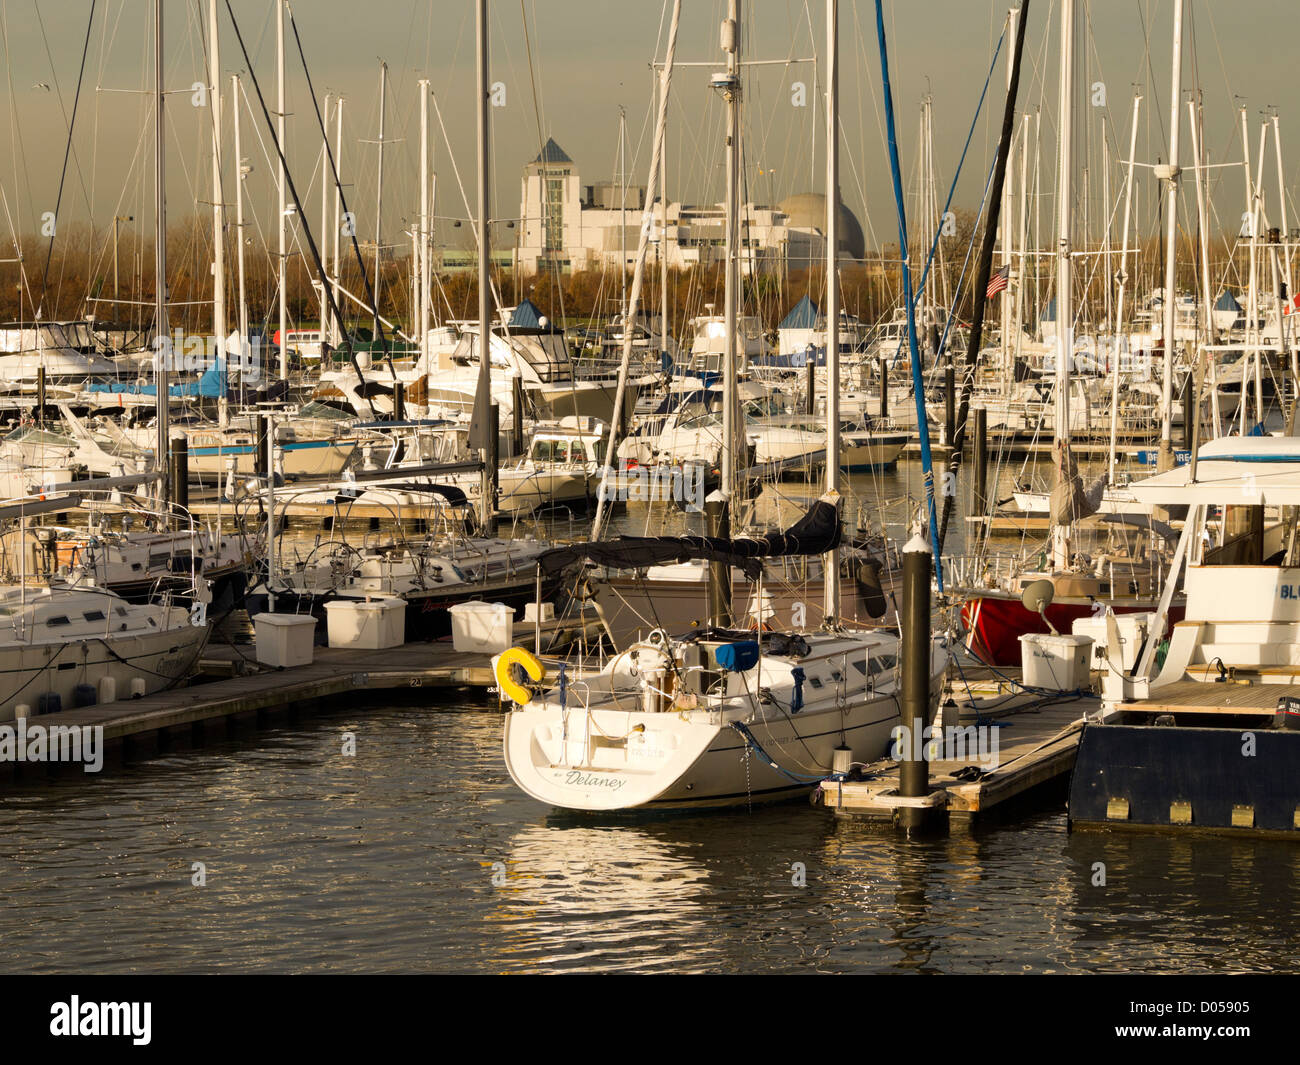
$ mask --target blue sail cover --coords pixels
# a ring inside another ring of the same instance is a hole
[[[1242,310],[1241,306],[1232,294],[1225,289],[1214,303],[1214,310],[1219,311],[1228,311],[1239,312]]]
[[[822,314],[806,294],[801,299],[780,323],[779,329],[817,329],[821,324]]]
[[[542,315],[538,307],[526,298],[514,309],[509,323],[510,327],[536,329],[541,327],[541,321]]]
[[[181,383],[169,386],[168,393],[170,397],[179,398],[187,397],[214,398],[224,397],[227,393],[224,363],[219,362],[202,374],[197,381]],[[118,382],[96,383],[92,382],[89,386],[89,391],[95,393],[153,396],[157,394],[157,386]]]

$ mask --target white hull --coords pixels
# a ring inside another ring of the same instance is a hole
[[[658,810],[735,806],[782,800],[807,792],[831,771],[836,748],[848,747],[853,762],[869,762],[885,755],[900,718],[895,637],[881,636],[869,644],[852,637],[822,638],[815,654],[797,658],[771,657],[755,669],[728,676],[726,696],[702,695],[696,709],[680,702],[655,707],[656,692],[624,690],[615,695],[597,685],[572,684],[563,707],[554,692],[506,715],[503,755],[512,778],[528,795],[548,805],[581,811]],[[947,651],[936,647],[932,655],[932,708],[937,704],[948,659]],[[796,668],[807,674],[802,710],[792,711],[791,677]],[[760,701],[747,694],[758,683],[772,693]],[[774,769],[754,744],[781,767]]]
[[[75,707],[75,687],[84,684],[95,686],[98,695],[103,678],[110,677],[115,681],[118,700],[131,698],[131,680],[143,680],[146,695],[168,688],[193,673],[208,636],[208,626],[192,626],[184,609],[172,608],[162,630],[153,632],[95,637],[80,636],[66,642],[10,643],[0,647],[0,720],[13,719],[15,706],[26,704],[34,716],[40,696],[55,692],[65,710]]]

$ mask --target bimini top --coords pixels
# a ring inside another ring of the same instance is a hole
[[[1222,437],[1199,447],[1195,482],[1191,481],[1191,466],[1184,465],[1132,484],[1131,489],[1140,502],[1161,505],[1197,504],[1236,505],[1300,505],[1300,437],[1251,437]]]

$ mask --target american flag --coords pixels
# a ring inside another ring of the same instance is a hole
[[[991,298],[1007,288],[1008,282],[1009,266],[1004,265],[990,277],[986,291],[986,299]]]

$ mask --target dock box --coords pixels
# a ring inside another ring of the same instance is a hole
[[[260,613],[252,617],[255,629],[257,662],[264,665],[285,668],[312,664],[314,637],[317,623],[315,618],[309,614],[300,615],[269,613]]]
[[[1089,636],[1031,633],[1020,636],[1022,663],[1022,682],[1026,687],[1066,692],[1085,690],[1090,688],[1090,663],[1093,639]]]
[[[513,643],[513,609],[505,604],[473,601],[453,605],[448,610],[451,617],[453,644],[456,651],[496,654],[507,650]]]
[[[402,646],[405,642],[405,625],[406,601],[396,597],[358,600],[338,599],[325,603],[329,647],[334,648],[343,647],[359,649],[384,649]]]
[[[1154,615],[1146,613],[1113,614],[1119,639],[1118,654],[1112,664],[1117,671],[1130,674],[1136,666],[1138,652],[1145,640]],[[1108,653],[1107,614],[1074,619],[1071,627],[1073,635],[1090,637],[1093,641],[1091,661],[1091,669],[1105,673],[1108,665]]]

